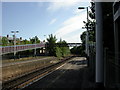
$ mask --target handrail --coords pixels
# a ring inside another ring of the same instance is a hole
[[[14,48],[17,48],[15,50],[18,51],[22,51],[31,49],[38,48],[45,47],[45,43],[40,43],[38,44],[29,44],[23,45],[9,46],[4,46],[0,47],[0,51],[2,51],[2,53],[0,53],[0,55],[9,53],[13,53],[14,51]]]
[[[38,43],[36,44],[29,44],[17,45],[15,46],[24,46],[31,45],[35,45],[46,44],[44,43]],[[14,47],[14,45],[10,46],[0,46],[0,48],[9,47]]]

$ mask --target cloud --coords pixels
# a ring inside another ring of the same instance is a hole
[[[45,4],[42,2],[37,2],[37,6],[40,7],[41,7]]]
[[[70,33],[82,28],[84,24],[83,23],[84,20],[86,20],[86,13],[82,13],[81,15],[77,15],[72,17],[68,19],[62,23],[62,27],[55,32],[55,34],[61,34],[62,37],[64,35]]]
[[[54,1],[56,2],[51,2],[48,8],[47,9],[47,10],[52,11],[56,11],[60,9],[67,9],[79,3],[77,1],[79,0],[76,0],[76,2],[73,0],[67,0],[63,2],[58,2]]]
[[[80,2],[89,2],[89,0],[73,0],[75,1],[71,0],[0,0],[3,2],[67,2],[65,1],[69,2],[67,1]],[[114,0],[103,0],[103,2],[114,2]],[[99,2],[101,0],[95,0]]]
[[[86,9],[79,10],[78,7],[73,13],[73,14],[77,14],[77,15],[83,12],[86,12]]]
[[[63,39],[64,39],[69,43],[78,43],[79,42],[80,43],[81,42],[80,37],[80,33],[76,34],[73,35],[75,36],[67,37],[63,37]]]
[[[49,24],[50,25],[56,22],[57,19],[52,19]]]
[[[62,23],[62,27],[59,28],[55,33],[55,34],[57,37],[58,38],[64,38],[64,39],[69,41],[69,40],[72,41],[73,39],[72,40],[73,36],[75,40],[76,36],[77,38],[80,37],[80,33],[81,33],[85,30],[82,30],[83,25],[84,27],[83,21],[86,21],[86,12],[81,13],[80,15],[76,15],[66,20]],[[75,36],[77,35],[70,35],[74,33],[74,32],[78,32],[79,35]],[[68,38],[72,38],[70,39],[68,40]]]

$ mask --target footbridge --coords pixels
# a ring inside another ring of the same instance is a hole
[[[14,53],[14,51],[19,52],[19,51],[23,51],[33,49],[44,48],[45,47],[45,43],[40,43],[38,44],[29,44],[23,45],[9,46],[1,46],[0,49],[0,55],[11,53]]]
[[[0,55],[11,53],[14,53],[14,50],[16,52],[28,50],[32,49],[45,48],[45,44],[47,43],[44,42],[42,42],[38,44],[27,44],[23,45],[9,46],[0,46]],[[82,44],[80,43],[67,43],[67,45],[70,47],[79,46]]]

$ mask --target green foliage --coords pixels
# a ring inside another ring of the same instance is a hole
[[[26,38],[24,41],[23,39],[23,44],[30,44],[30,40],[29,42]]]
[[[21,39],[17,38],[16,39],[16,45],[30,44],[35,44],[35,40],[36,38],[36,43],[40,43],[40,41],[38,37],[36,36],[32,38],[29,39],[31,40],[24,39],[26,40],[22,40],[22,37],[19,38]],[[9,40],[8,39],[7,37],[1,37],[0,40],[1,38],[0,43],[3,47],[4,46],[14,45],[14,40],[13,39]],[[14,38],[14,35],[13,36]]]
[[[72,50],[70,50],[72,54],[76,54],[77,52],[76,53],[77,47],[76,46],[72,48],[70,49]]]
[[[0,36],[0,47],[2,44],[2,38]]]
[[[56,55],[56,57],[61,58],[62,56],[62,52],[61,48],[57,47],[56,47],[55,51]]]
[[[64,57],[70,54],[70,51],[66,41],[64,39],[63,42],[60,38],[60,42],[59,40],[58,45],[62,52],[61,53],[63,57]]]
[[[88,22],[83,21],[84,25],[84,29],[85,27],[87,30],[87,26],[88,24],[88,30],[89,40],[88,44],[89,42],[89,44],[95,42],[95,4],[96,3],[92,2],[91,3],[90,11],[88,13],[89,17],[88,20],[89,18]],[[80,37],[82,42],[82,49],[80,50],[84,50],[82,52],[85,50],[86,42],[86,32],[88,31],[84,31],[81,35]],[[75,46],[72,50],[73,53],[75,49],[76,52]]]
[[[47,37],[47,42],[48,40],[47,45],[47,49],[49,53],[49,55],[53,56],[57,56],[58,58],[63,57],[64,57],[70,54],[70,51],[66,41],[64,39],[63,42],[60,38],[60,40],[57,44],[56,42],[57,40],[55,35],[54,37],[51,33],[51,36],[50,34],[48,39]]]
[[[61,47],[62,53],[63,58],[64,57],[70,54],[70,52],[69,47]]]
[[[55,56],[55,53],[56,49],[55,51],[56,47],[55,49],[57,39],[55,38],[57,37],[52,35],[52,34],[48,36],[50,37],[48,38],[47,39],[47,47],[46,47],[49,53],[49,55],[54,56]]]
[[[70,50],[72,54],[74,54],[84,56],[85,55],[83,46],[81,46],[75,47],[77,46],[74,47]]]
[[[95,42],[95,4],[96,3],[92,2],[91,3],[90,11],[88,13],[90,20],[89,18],[88,22],[83,21],[84,25],[84,29],[85,27],[87,30],[87,26],[88,24],[88,29],[89,33],[88,31],[89,36],[89,40]],[[85,39],[86,31],[82,33],[81,38],[82,42],[85,43]]]
[[[2,44],[3,46],[7,46],[8,45],[8,41],[7,37],[2,37]]]
[[[89,41],[91,42],[95,42],[95,31],[94,30],[90,30],[89,33]]]
[[[85,44],[86,36],[86,31],[84,31],[81,35],[80,37],[83,44],[84,42]]]
[[[40,41],[38,37],[36,36],[32,38],[30,38],[30,43],[35,44],[35,43],[40,43]],[[35,41],[36,39],[36,42]]]

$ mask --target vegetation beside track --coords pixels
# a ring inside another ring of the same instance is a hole
[[[38,69],[43,68],[50,65],[57,63],[64,60],[65,59],[69,57],[70,56],[67,56],[63,58],[60,59],[56,57],[52,56],[44,57],[42,56],[41,58],[39,57],[34,58],[30,59],[29,57],[29,60],[23,59],[25,60],[18,60],[14,61],[14,60],[9,61],[9,60],[3,63],[5,64],[2,65],[6,64],[10,64],[11,62],[11,65],[8,65],[1,67],[0,68],[2,68],[2,81],[6,81],[11,80],[15,78],[30,72],[33,71],[37,70]]]
[[[50,57],[52,58],[48,57],[50,58],[43,58],[43,61],[42,58],[36,59],[32,59],[34,60],[30,59],[33,61],[29,62],[25,62],[29,60],[20,60],[24,62],[23,63],[19,63],[19,61],[10,61],[13,63],[18,62],[18,64],[9,65],[4,67],[2,67],[2,81],[5,81],[10,80],[24,74],[32,71],[39,68],[43,68],[44,67],[52,64],[55,63],[59,62],[59,59],[55,57]]]
[[[34,57],[32,56],[30,57],[26,57],[17,59],[13,60],[15,59],[10,59],[2,60],[2,64],[11,63],[22,61],[26,61],[34,59],[39,59],[53,57],[51,56],[38,56]]]

